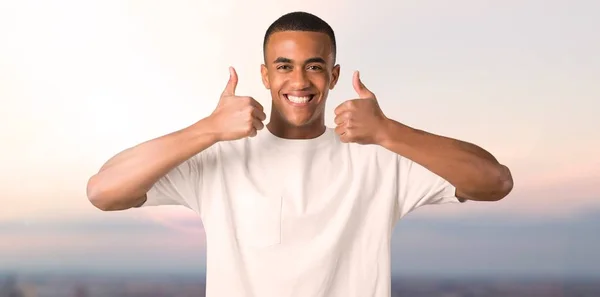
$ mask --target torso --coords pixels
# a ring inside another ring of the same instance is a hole
[[[368,146],[341,143],[333,131],[329,128],[321,137],[308,141],[280,140],[266,131],[260,133],[257,137],[221,143],[212,148],[218,167],[204,180],[202,217],[207,237],[207,296],[278,296],[318,297],[353,296],[389,296],[390,284],[390,239],[395,219],[394,207],[397,195],[395,155],[377,146]]]

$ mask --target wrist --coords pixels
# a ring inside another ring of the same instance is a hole
[[[194,138],[199,140],[204,143],[207,143],[211,145],[215,144],[221,140],[220,136],[214,123],[210,116],[205,118],[204,118],[190,126],[188,130]]]
[[[386,119],[383,124],[381,130],[381,135],[378,142],[379,145],[386,148],[390,148],[396,146],[400,144],[405,144],[405,138],[410,135],[413,129],[405,125],[391,119]]]
[[[376,144],[384,147],[388,147],[393,141],[394,137],[395,123],[396,122],[388,118],[386,118],[382,123],[378,132],[379,135],[376,139]]]

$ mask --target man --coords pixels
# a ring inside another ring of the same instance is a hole
[[[118,210],[151,205],[183,205],[197,212],[202,219],[207,239],[207,296],[311,296],[390,296],[390,238],[396,221],[422,205],[455,202],[462,200],[495,201],[504,197],[513,189],[510,171],[488,153],[475,145],[414,129],[386,117],[377,104],[376,96],[362,82],[357,72],[352,81],[358,98],[346,101],[335,109],[335,130],[324,125],[326,98],[338,81],[340,66],[336,64],[336,45],[334,32],[326,22],[309,13],[295,12],[281,17],[268,28],[264,41],[264,63],[261,67],[262,82],[271,93],[273,107],[265,130],[263,107],[251,97],[236,95],[237,73],[230,68],[230,78],[215,110],[211,115],[184,129],[138,145],[112,157],[88,183],[88,196],[92,204],[103,210]]]

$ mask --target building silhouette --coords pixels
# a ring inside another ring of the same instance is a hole
[[[18,282],[16,275],[8,275],[0,284],[0,297],[26,297],[20,288]]]

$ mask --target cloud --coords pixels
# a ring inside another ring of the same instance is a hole
[[[115,213],[102,216],[83,217],[48,220],[26,223],[20,221],[0,222],[0,233],[2,237],[0,244],[0,266],[6,269],[29,270],[59,269],[70,270],[76,269],[92,271],[142,271],[150,269],[169,271],[201,271],[205,265],[205,236],[202,228],[197,226],[192,222],[181,222],[182,227],[190,224],[190,228],[174,228],[153,219],[141,217],[135,217],[125,213]]]
[[[195,234],[204,232],[201,221],[195,213],[181,206],[163,206],[112,212],[102,212],[98,211],[87,214],[72,214],[68,216],[52,216],[40,217],[35,220],[18,219],[14,220],[0,220],[0,233],[8,235],[33,236],[49,234],[62,235],[113,235],[125,234],[142,235],[185,234]],[[162,211],[156,211],[161,207]]]
[[[393,270],[398,274],[453,275],[503,275],[515,277],[522,275],[557,276],[600,276],[600,269],[596,264],[600,259],[600,238],[591,234],[596,234],[600,221],[600,211],[588,213],[577,218],[561,219],[529,219],[510,216],[495,219],[484,215],[477,218],[462,219],[408,218],[400,223],[394,233],[392,247]]]
[[[478,217],[460,218],[429,218],[410,215],[400,221],[392,236],[392,269],[395,275],[459,276],[464,275],[540,275],[555,276],[600,275],[600,270],[596,264],[600,257],[600,238],[594,236],[600,223],[600,211],[591,211],[577,217],[557,219],[549,218],[528,218],[516,216],[491,217],[483,214]],[[184,232],[166,227],[157,222],[144,218],[134,218],[120,213],[121,218],[77,220],[44,221],[28,226],[13,222],[0,224],[3,240],[0,244],[0,267],[28,271],[48,269],[55,270],[60,266],[64,270],[153,272],[204,272],[206,263],[205,236],[203,232]]]
[[[428,217],[433,216],[437,217],[470,218],[475,218],[481,215],[487,215],[500,218],[507,216],[525,219],[531,218],[538,219],[545,219],[549,218],[556,219],[573,218],[595,210],[600,211],[600,184],[596,181],[600,180],[600,171],[594,158],[589,158],[585,164],[577,163],[559,166],[550,169],[546,168],[527,168],[527,163],[511,167],[515,184],[512,192],[502,200],[497,202],[476,202],[470,201],[464,204],[456,205],[430,206],[417,210],[413,215]]]

